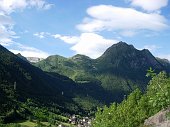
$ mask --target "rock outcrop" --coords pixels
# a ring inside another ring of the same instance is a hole
[[[170,113],[170,108],[166,109],[168,110],[162,110],[153,116],[152,116],[149,118],[145,120],[144,125],[148,127],[170,127],[170,119],[168,117],[168,113]]]

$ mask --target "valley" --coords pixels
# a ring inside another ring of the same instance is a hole
[[[16,121],[24,121],[22,122],[17,122],[22,126],[51,126],[55,125],[74,126],[78,124],[75,120],[69,122],[69,119],[77,119],[76,121],[84,121],[80,119],[88,118],[87,122],[93,120],[97,110],[105,105],[108,106],[113,103],[118,103],[118,104],[128,97],[137,88],[144,93],[147,89],[147,84],[151,78],[146,77],[147,70],[150,68],[154,68],[154,72],[158,73],[162,71],[169,73],[170,67],[169,69],[170,64],[166,61],[155,57],[147,50],[136,50],[134,47],[123,42],[119,42],[106,50],[102,56],[96,59],[92,59],[83,55],[76,55],[70,58],[66,58],[58,55],[50,56],[48,58],[35,63],[31,63],[22,56],[15,55],[3,47],[0,47],[0,88],[1,92],[0,96],[1,100],[0,102],[1,108],[0,112],[1,114],[0,120],[3,123],[14,123]],[[90,125],[81,125],[85,127]]]

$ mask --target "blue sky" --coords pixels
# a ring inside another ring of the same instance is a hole
[[[169,41],[170,29],[170,6],[167,0],[0,0],[0,43],[14,53],[20,53],[27,57],[45,57],[56,54],[61,55],[66,57],[70,57],[76,54],[83,54],[93,58],[97,58],[109,47],[117,42],[122,41],[132,44],[138,49],[147,48],[156,56],[170,60],[170,51],[169,49],[170,45]]]

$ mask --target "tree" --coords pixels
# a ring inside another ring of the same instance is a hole
[[[119,104],[113,104],[109,107],[106,107],[106,106],[102,109],[98,109],[97,113],[95,115],[95,119],[93,123],[92,124],[93,127],[135,127],[139,126],[143,124],[144,120],[156,113],[162,109],[168,107],[170,104],[170,80],[167,76],[165,72],[160,72],[157,76],[154,72],[150,67],[148,74],[147,75],[152,77],[152,79],[149,83],[146,93],[143,94],[138,88],[134,91],[125,99]]]
[[[150,82],[149,83],[148,89],[147,91],[147,95],[149,98],[149,103],[152,108],[153,109],[155,110],[152,112],[156,112],[162,109],[168,107],[166,106],[170,105],[170,79],[167,78],[167,74],[164,72],[160,72],[158,75],[154,76]]]

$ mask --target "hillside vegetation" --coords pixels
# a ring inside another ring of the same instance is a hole
[[[96,80],[88,82],[78,82],[76,83],[72,80],[67,77],[54,72],[45,72],[38,68],[32,65],[21,56],[19,57],[15,55],[0,45],[0,108],[0,123],[9,123],[14,122],[17,120],[28,120],[30,119],[35,121],[46,122],[51,122],[56,125],[60,123],[69,123],[68,119],[71,115],[76,114],[81,116],[89,116],[94,115],[97,106],[101,106],[106,103],[108,103],[112,101],[114,97],[111,93],[107,92]]]
[[[121,42],[112,46],[100,57],[95,60],[83,55],[76,55],[70,58],[66,58],[59,55],[51,56],[46,59],[34,64],[34,66],[30,63],[21,55],[15,55],[0,45],[0,120],[1,126],[18,126],[28,124],[28,126],[57,126],[60,124],[70,126],[69,119],[72,115],[76,114],[80,119],[84,116],[93,117],[98,107],[99,107],[93,126],[100,126],[105,127],[114,125],[117,127],[131,127],[140,125],[147,118],[161,109],[166,108],[169,103],[169,100],[167,101],[169,94],[168,88],[169,80],[164,72],[157,75],[150,70],[149,69],[151,77],[148,78],[145,76],[148,68],[152,67],[157,72],[164,71],[169,72],[169,63],[168,61],[156,58],[147,50],[137,50],[131,45]],[[151,78],[152,78],[147,89],[147,85],[146,85]],[[103,105],[107,105],[104,109],[100,109]],[[113,103],[109,108],[107,106]],[[125,124],[121,122],[125,120]]]
[[[134,89],[138,88],[143,91],[146,90],[146,85],[150,79],[145,77],[147,71],[150,67],[155,68],[156,72],[165,71],[170,72],[169,66],[170,64],[160,59],[156,59],[149,51],[145,49],[143,50],[139,50],[135,49],[132,45],[129,45],[123,42],[119,42],[118,44],[113,45],[105,51],[103,55],[96,59],[92,59],[86,56],[82,55],[76,55],[70,58],[66,58],[58,55],[51,56],[46,59],[39,62],[34,65],[40,68],[45,71],[58,73],[66,76],[72,79],[78,83],[84,83],[91,82],[91,84],[96,83],[100,85],[103,89],[113,94],[113,100],[117,102],[121,102],[125,95],[127,95],[133,91]],[[109,103],[114,101],[107,100]]]
[[[116,103],[111,104],[108,108],[106,105],[103,109],[99,108],[95,116],[95,119],[93,123],[93,127],[138,127],[143,125],[144,121],[144,120],[153,115],[162,109],[166,109],[170,104],[170,78],[168,78],[166,73],[165,72],[161,72],[157,75],[151,71],[147,74],[151,76],[152,76],[152,80],[150,81],[148,85],[147,90],[144,94],[138,89],[134,90],[128,97],[123,100],[120,104]]]
[[[20,58],[1,46],[0,47],[0,123],[9,123],[14,122],[20,120],[32,120],[36,121],[40,123],[43,122],[47,122],[51,124],[57,125],[61,123],[69,123],[68,119],[72,114],[87,115],[91,111],[93,114],[98,104],[100,106],[100,102],[98,97],[95,101],[95,96],[89,101],[86,97],[88,93],[89,97],[94,94],[89,90],[87,86],[86,91],[84,87],[77,84],[69,78],[56,73],[46,73],[39,69],[40,68],[35,67],[26,61]],[[105,94],[103,89],[98,89],[101,93],[97,95],[103,94],[101,95]],[[98,87],[95,85],[89,87],[89,89],[92,88],[94,89]],[[86,100],[83,103],[78,100],[80,98]],[[12,124],[8,126],[13,126]]]

